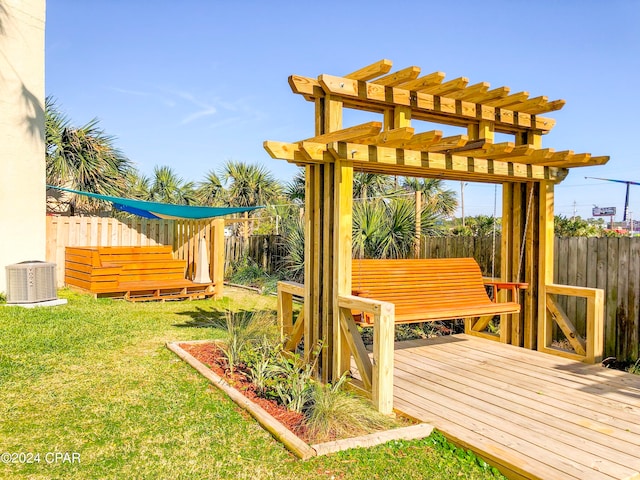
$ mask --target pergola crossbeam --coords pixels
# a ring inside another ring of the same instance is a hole
[[[529,153],[518,156],[509,157],[509,161],[516,163],[537,164],[542,163],[546,160],[548,160],[555,151],[550,148],[544,149],[535,149]]]
[[[445,82],[440,85],[436,86],[428,87],[421,90],[422,93],[427,93],[432,95],[445,96],[452,93],[457,92],[464,90],[468,83],[469,79],[465,77],[461,77],[456,79]]]
[[[336,142],[329,144],[310,142],[289,143],[268,141],[263,146],[273,158],[282,159],[298,165],[321,164],[331,163],[332,159],[340,159],[350,161],[356,171],[375,173],[387,172],[391,169],[398,174],[407,176],[426,177],[433,176],[439,178],[460,180],[472,178],[485,182],[498,182],[511,181],[518,182],[547,180],[551,182],[561,182],[567,174],[566,169],[539,165],[527,165],[495,160],[465,156],[461,153],[457,155],[399,148],[342,142]]]
[[[472,163],[481,160],[490,160],[499,172],[504,171],[501,165],[509,163],[517,166],[509,167],[509,171],[520,172],[522,166],[541,167],[552,167],[562,169],[586,166],[603,165],[610,159],[606,156],[593,157],[588,153],[575,154],[572,150],[557,152],[552,149],[537,149],[530,145],[516,145],[512,142],[493,143],[485,139],[469,141],[468,135],[460,135],[442,138],[442,131],[436,130],[414,134],[412,127],[404,127],[380,132],[380,122],[370,122],[365,124],[347,128],[294,143],[278,142],[265,142],[265,147],[273,158],[280,158],[301,165],[312,163],[325,163],[329,160],[323,155],[328,151],[327,145],[338,142],[363,146],[375,146],[397,150],[400,158],[413,158],[416,154],[445,154],[453,158],[465,158]],[[536,169],[531,178],[551,178],[540,174]],[[551,175],[561,179],[565,175]],[[401,160],[398,165],[404,165]],[[517,172],[516,177],[522,176]]]
[[[470,102],[479,103],[483,103],[488,101],[506,97],[510,91],[510,87],[502,86],[488,91],[485,93],[477,93],[468,97],[462,99]]]
[[[435,129],[434,131],[423,132],[415,135],[406,141],[397,145],[383,145],[386,146],[393,146],[405,148],[410,148],[418,150],[425,150],[438,144],[445,139],[442,138],[443,132]]]
[[[506,108],[510,106],[514,106],[514,107],[527,101],[529,93],[523,91],[498,99],[487,101],[482,104],[486,105],[501,108]]]
[[[543,113],[547,113],[552,111],[556,111],[562,109],[566,103],[566,100],[558,99],[560,100],[555,100],[547,103],[538,107],[532,107],[527,109],[526,112],[532,115],[537,115]]]
[[[476,84],[457,91],[451,93],[447,95],[450,98],[462,100],[467,100],[476,96],[486,94],[490,86],[490,84],[486,82],[481,82]]]
[[[427,147],[427,152],[442,152],[458,148],[463,146],[467,143],[468,139],[468,135],[457,135],[443,138]]]
[[[504,155],[508,154],[514,150],[515,146],[514,142],[505,142],[497,144],[486,143],[479,148],[465,150],[464,148],[454,150],[449,153],[463,155],[471,157],[482,158],[494,158],[494,155]]]

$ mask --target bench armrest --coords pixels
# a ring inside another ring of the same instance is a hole
[[[352,295],[355,296],[364,297],[366,298],[370,292],[367,290],[360,290],[352,289]]]
[[[519,291],[522,289],[527,289],[529,285],[523,282],[509,282],[491,279],[489,280],[484,280],[484,284],[492,286],[494,289],[493,302],[497,304],[497,293],[501,290],[510,290],[512,293],[512,301],[518,302]]]
[[[489,285],[494,286],[499,289],[513,288],[520,289],[527,289],[529,285],[523,282],[506,282],[498,280],[484,280],[485,285]]]

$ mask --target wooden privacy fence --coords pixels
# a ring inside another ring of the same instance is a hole
[[[621,359],[635,359],[639,357],[640,326],[640,238],[572,238],[555,238],[554,283],[560,284],[603,289],[605,293],[604,318],[605,341],[604,348],[605,356],[615,356]],[[136,246],[173,245],[176,258],[187,260],[189,275],[193,275],[199,237],[211,238],[211,222],[132,219],[126,220],[92,217],[61,217],[47,217],[47,261],[56,262],[58,285],[62,286],[64,279],[64,250],[66,246]],[[491,276],[492,269],[498,277],[500,270],[500,236],[494,240],[490,237],[422,237],[420,251],[420,258],[474,257],[479,264],[485,276]],[[281,266],[286,253],[281,236],[269,235],[255,235],[245,240],[240,237],[225,237],[225,272],[234,263],[248,256],[268,272],[274,272]],[[587,298],[572,298],[558,293],[557,301],[582,335],[586,335]],[[214,268],[210,248],[209,244],[210,268]]]
[[[225,271],[228,271],[232,265],[246,258],[250,258],[263,269],[269,273],[273,273],[282,267],[287,251],[282,237],[278,235],[252,235],[245,240],[241,237],[227,237],[225,240]]]
[[[574,237],[570,238],[555,238],[555,274],[554,279],[556,283],[603,289],[605,293],[604,316],[605,343],[604,350],[606,356],[615,356],[621,359],[636,360],[639,355],[640,334],[639,330],[640,314],[640,238],[591,238]],[[575,324],[579,331],[585,327],[587,300],[574,298],[558,297],[568,317],[575,319]]]
[[[187,220],[160,220],[137,218],[123,220],[105,217],[85,217],[47,216],[47,241],[46,260],[57,264],[57,282],[59,287],[64,286],[65,250],[66,246],[146,246],[167,245],[172,246],[175,258],[186,261],[185,278],[193,280],[196,273],[200,238],[205,238],[208,251],[209,267],[209,276],[215,282],[215,278],[221,278],[224,267],[223,262],[215,253],[224,251],[222,232],[224,228],[224,219],[191,221]],[[219,235],[214,233],[219,226]]]
[[[481,268],[483,275],[499,277],[501,265],[500,260],[501,240],[500,236],[496,236],[495,240],[491,237],[477,237],[455,236],[453,237],[422,237],[420,243],[420,253],[419,258],[459,258],[470,257],[474,258]]]
[[[46,261],[57,263],[57,280],[59,288],[64,285],[65,251],[66,246],[82,247],[91,246],[143,246],[174,245],[174,222],[170,220],[151,220],[140,218],[121,220],[105,217],[51,216],[46,216],[46,234],[47,238]]]
[[[570,237],[555,239],[554,284],[603,289],[605,294],[604,303],[604,354],[622,359],[634,360],[639,357],[640,329],[640,237],[603,238]],[[491,276],[492,264],[493,239],[489,237],[428,237],[421,240],[421,258],[448,258],[469,256],[476,258],[485,276]],[[586,335],[586,322],[589,298],[577,298],[557,293],[557,301],[582,336]],[[495,276],[500,274],[500,236],[495,240]]]

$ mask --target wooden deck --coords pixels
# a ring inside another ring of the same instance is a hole
[[[457,444],[472,450],[498,468],[510,478],[553,479],[640,479],[640,377],[621,372],[465,335],[455,335],[433,339],[396,343],[394,378],[394,407],[398,411],[431,424]]]

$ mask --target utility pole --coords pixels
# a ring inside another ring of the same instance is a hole
[[[627,181],[595,177],[584,177],[587,179],[594,179],[599,180],[619,183],[626,184],[625,204],[624,207],[623,222],[626,222],[629,217],[629,195],[630,185],[640,185],[640,182]]]

